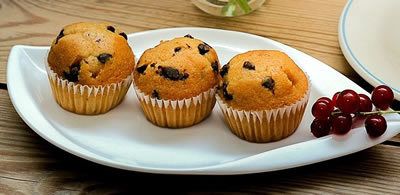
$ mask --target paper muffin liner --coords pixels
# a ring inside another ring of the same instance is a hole
[[[61,78],[46,64],[46,69],[50,83],[54,98],[59,105],[66,110],[79,114],[90,115],[102,114],[107,112],[118,105],[122,101],[126,94],[132,82],[132,76],[130,75],[126,78],[120,82],[106,85],[102,86],[92,86],[77,84]]]
[[[154,124],[161,127],[176,128],[181,128],[191,126],[200,122],[209,116],[214,106],[216,101],[215,97],[216,89],[215,87],[196,96],[191,98],[179,100],[166,100],[154,98],[149,95],[144,94],[134,83],[133,85],[135,90],[142,109],[147,119]]]
[[[235,109],[226,104],[222,98],[217,93],[216,98],[224,117],[225,122],[227,123],[233,133],[240,138],[250,142],[263,143],[281,140],[289,136],[295,132],[301,121],[308,101],[311,86],[309,81],[308,89],[302,98],[293,104],[291,105],[280,108],[267,110],[254,110],[248,111]]]

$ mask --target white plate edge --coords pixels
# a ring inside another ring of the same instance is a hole
[[[347,14],[349,9],[353,2],[353,0],[348,0],[341,14],[339,21],[338,30],[338,34],[339,44],[342,52],[346,59],[354,70],[364,79],[370,84],[375,87],[381,85],[388,85],[382,81],[382,80],[370,73],[366,67],[360,62],[358,60],[352,52],[349,45],[348,44],[345,33],[345,23]],[[400,93],[398,89],[396,89],[392,88],[395,95],[395,99],[400,100]]]

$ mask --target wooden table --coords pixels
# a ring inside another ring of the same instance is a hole
[[[196,26],[218,28],[248,32],[274,39],[296,48],[317,58],[338,70],[368,90],[372,87],[361,79],[347,63],[340,50],[337,38],[337,25],[345,0],[268,0],[261,9],[249,15],[236,18],[221,18],[210,16],[199,10],[186,0],[118,0],[101,1],[97,0],[77,1],[55,0],[57,1],[0,0],[0,156],[0,194],[63,193],[69,194],[94,193],[137,192],[138,190],[189,193],[228,192],[250,193],[314,193],[365,194],[400,193],[400,135],[370,149],[341,158],[303,167],[277,172],[237,176],[193,176],[159,175],[123,171],[95,164],[67,153],[46,142],[32,131],[17,115],[9,99],[6,84],[6,68],[7,58],[11,47],[16,44],[39,45],[49,45],[63,25],[77,21],[100,20],[116,23],[128,33],[152,29],[181,26]]]

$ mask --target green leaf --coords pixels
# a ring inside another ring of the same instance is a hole
[[[227,16],[233,16],[235,15],[236,5],[236,1],[234,0],[229,0],[227,4],[224,6],[223,7],[221,11],[222,15]]]
[[[251,8],[248,3],[248,0],[233,0],[236,1],[237,5],[245,12],[243,13],[247,13],[246,14],[251,12],[252,9]]]

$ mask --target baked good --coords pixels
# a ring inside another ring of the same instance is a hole
[[[63,28],[52,44],[47,58],[48,66],[48,73],[53,93],[58,104],[66,110],[80,114],[98,114],[107,112],[121,102],[127,91],[132,80],[131,75],[135,64],[134,55],[128,43],[126,34],[114,26],[106,23],[81,22],[68,25]]]
[[[189,35],[162,42],[153,48],[146,50],[140,58],[133,73],[135,87],[144,112],[148,120],[159,126],[175,128],[190,126],[199,122],[209,115],[215,103],[215,87],[218,83],[218,78],[219,63],[217,55],[214,49],[203,41],[196,39]]]
[[[307,103],[310,85],[306,75],[294,62],[288,55],[280,51],[268,50],[256,50],[237,55],[221,68],[220,74],[222,78],[219,86],[218,101],[224,114],[225,119],[233,133],[243,139],[253,142],[263,142],[276,141],[284,138],[292,134],[299,125]]]

